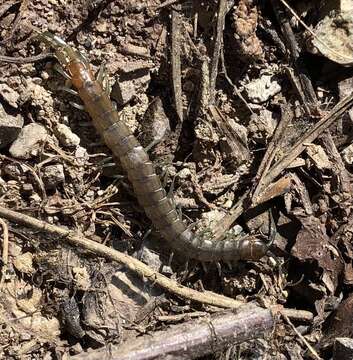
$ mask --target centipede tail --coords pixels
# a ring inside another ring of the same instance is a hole
[[[127,174],[139,203],[156,228],[169,244],[173,251],[181,253],[187,258],[196,259],[203,262],[232,261],[240,259],[247,260],[256,260],[265,255],[268,249],[266,244],[258,238],[228,239],[221,241],[197,235],[187,227],[180,217],[174,204],[167,195],[156,172],[153,164],[142,146],[120,118],[100,82],[96,80],[88,63],[77,51],[52,34],[46,33],[41,36],[46,43],[55,48],[60,63],[71,76],[71,80],[92,119],[94,126],[112,152],[114,156],[118,158]]]

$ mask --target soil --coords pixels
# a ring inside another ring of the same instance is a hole
[[[329,33],[330,44],[342,44],[330,52],[313,43],[312,35],[280,0],[193,1],[83,0],[0,0],[0,206],[40,219],[137,258],[156,271],[189,288],[201,291],[207,290],[266,308],[282,307],[299,312],[292,316],[279,316],[273,328],[260,338],[233,344],[202,359],[274,359],[333,358],[340,345],[352,356],[353,282],[353,245],[352,188],[353,160],[351,99],[336,118],[334,110],[350,95],[353,83],[352,54],[344,36],[352,37],[353,20],[346,16],[343,38],[335,42],[335,34]],[[69,244],[63,239],[4,219],[1,224],[3,244],[8,230],[9,249],[3,245],[0,302],[0,357],[8,359],[59,359],[92,354],[104,347],[119,346],[142,336],[194,318],[204,318],[221,309],[177,296],[129,270],[123,265]],[[89,60],[95,72],[103,71],[105,86],[122,119],[148,151],[157,171],[188,224],[195,223],[196,230],[222,237],[231,236],[259,238],[271,243],[267,254],[257,261],[239,260],[230,264],[187,261],[187,254],[172,255],[168,245],[154,228],[137,201],[125,173],[97,133],[79,98],[70,89],[70,81],[49,48],[44,45],[38,34],[49,31],[63,39]],[[312,28],[319,26],[321,35],[332,22],[331,10],[341,11],[335,1],[315,2],[289,2],[299,18]],[[314,127],[325,119],[326,123],[319,129]],[[314,137],[306,137],[313,128]],[[343,23],[333,19],[338,27]]]

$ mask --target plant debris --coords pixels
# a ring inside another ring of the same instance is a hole
[[[101,358],[108,353],[118,359],[159,357],[213,359],[223,358],[340,359],[352,357],[353,281],[353,189],[353,98],[352,1],[221,0],[217,1],[75,1],[0,1],[0,236],[1,240],[0,321],[2,326],[0,357],[28,359]],[[161,235],[155,230],[139,204],[124,169],[97,134],[71,83],[51,52],[38,40],[38,34],[47,31],[61,37],[88,59],[120,116],[148,153],[165,188],[186,223],[206,239],[240,239],[242,251],[255,249],[243,240],[268,242],[268,253],[258,261],[207,262],[188,261],[189,254],[173,253]]]

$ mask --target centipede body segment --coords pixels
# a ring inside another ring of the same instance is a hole
[[[96,80],[90,66],[80,53],[56,36],[48,32],[41,35],[46,44],[54,48],[57,57],[64,69],[71,77],[72,84],[76,89],[84,104],[85,108],[91,117],[95,127],[115,157],[119,158],[122,165],[127,174],[139,203],[156,228],[174,251],[181,253],[187,258],[195,259],[205,262],[213,261],[256,260],[265,255],[268,249],[266,244],[258,238],[226,238],[221,241],[217,241],[211,237],[199,236],[189,229],[180,216],[173,202],[167,195],[148,155],[133,134],[120,118],[118,113],[114,108],[110,99],[100,82]]]

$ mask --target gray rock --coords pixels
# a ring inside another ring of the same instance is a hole
[[[343,100],[345,97],[350,95],[351,94],[351,90],[353,86],[353,77],[351,77],[343,80],[338,83],[339,96],[340,100]],[[353,122],[353,110],[351,107],[348,111],[348,115],[349,115],[351,121]]]
[[[64,182],[65,182],[65,177],[63,165],[59,164],[55,164],[57,165],[51,165],[47,166],[42,169],[43,176],[43,180],[44,184],[47,189],[52,189],[56,187],[58,185]]]
[[[333,356],[333,360],[353,359],[353,339],[349,338],[345,338],[343,337],[341,338],[337,338],[335,339]]]
[[[86,149],[80,146],[79,145],[76,149],[75,153],[75,157],[78,164],[79,165],[84,165],[88,162],[89,158],[89,157],[88,153]]]
[[[16,139],[19,134],[24,123],[23,117],[21,115],[13,116],[7,114],[0,103],[0,148],[4,148]]]
[[[353,163],[353,144],[350,144],[349,146],[342,150],[341,154],[344,161],[347,165],[352,165]]]
[[[75,147],[79,145],[80,143],[80,138],[74,133],[72,131],[67,125],[62,124],[58,124],[55,128],[55,134],[58,138],[60,142],[63,146],[71,147]]]
[[[112,87],[111,96],[121,107],[126,104],[134,98],[137,94],[146,90],[148,86],[151,79],[150,74],[145,68],[140,71],[136,71],[129,73],[125,74],[121,74],[118,79]]]
[[[350,9],[346,11],[332,11],[318,23],[314,30],[316,36],[313,38],[312,43],[321,54],[331,60],[342,65],[349,66],[353,66],[353,48],[352,44],[353,30],[353,13]]]
[[[255,114],[255,113],[250,116],[250,120],[248,128],[249,131],[252,135],[252,139],[262,144],[267,142],[269,138],[273,135],[275,128],[276,130],[277,123],[276,119],[273,117],[273,113],[267,109],[259,110],[259,114]]]
[[[23,127],[18,137],[12,144],[9,150],[12,157],[23,159],[28,159],[34,156],[37,156],[41,145],[47,138],[48,134],[45,128],[41,125],[35,123],[31,123]]]
[[[134,85],[132,81],[125,81],[123,82],[117,81],[114,85],[112,89],[112,93],[111,95],[113,99],[117,101],[118,104],[122,106],[123,105],[127,104],[136,94],[136,90]]]
[[[249,101],[258,104],[265,102],[275,95],[281,91],[281,87],[273,75],[264,74],[259,78],[252,81],[245,86],[245,90],[247,94]]]
[[[156,144],[162,141],[166,134],[171,131],[169,120],[164,111],[162,102],[160,97],[156,97],[150,104],[145,113],[143,120],[141,124],[142,135],[140,140],[145,147],[152,143]]]
[[[1,95],[8,104],[15,108],[18,108],[18,104],[17,103],[20,96],[19,94],[6,84],[2,83],[0,85],[0,93]]]

